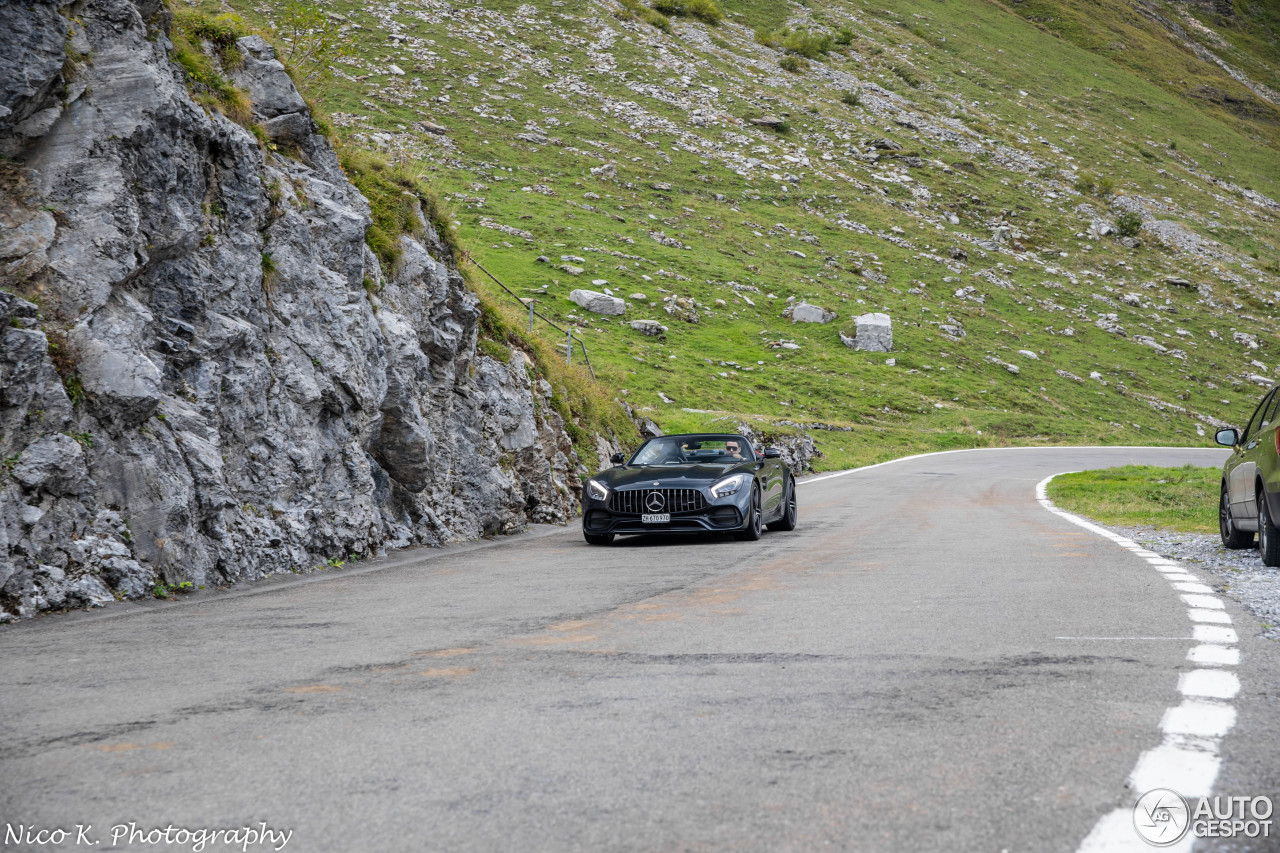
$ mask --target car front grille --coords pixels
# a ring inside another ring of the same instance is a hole
[[[692,512],[702,510],[707,505],[701,491],[694,489],[662,488],[648,488],[616,491],[610,496],[609,509],[615,513],[626,514],[671,513]],[[663,499],[661,510],[648,507],[649,496],[654,493],[660,494]]]

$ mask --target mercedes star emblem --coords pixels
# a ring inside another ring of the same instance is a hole
[[[656,491],[651,491],[646,498],[646,507],[652,513],[659,513],[665,508],[665,500],[662,494]]]

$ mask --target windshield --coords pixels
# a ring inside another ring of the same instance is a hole
[[[679,465],[704,462],[724,464],[746,461],[755,461],[756,457],[749,442],[740,435],[691,435],[660,437],[652,439],[642,446],[630,460],[629,464],[650,466],[669,465]]]

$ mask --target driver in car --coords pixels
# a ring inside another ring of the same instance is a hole
[[[736,460],[743,461],[744,457],[742,456],[740,443],[736,439],[731,439],[726,442],[725,451],[727,455]]]

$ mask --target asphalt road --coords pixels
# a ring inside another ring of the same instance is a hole
[[[1218,465],[1225,454],[1214,450],[1039,449],[956,453],[913,459],[801,485],[799,529],[748,543],[725,539],[626,542],[609,548],[587,547],[576,529],[545,529],[493,543],[409,552],[325,574],[160,602],[45,618],[0,631],[0,824],[69,829],[80,823],[109,850],[111,826],[206,828],[259,826],[292,831],[287,851],[544,851],[665,850],[1072,851],[1103,814],[1134,801],[1124,784],[1141,752],[1161,742],[1160,716],[1176,703],[1192,640],[1185,604],[1141,558],[1048,512],[1034,501],[1035,484],[1051,473],[1131,463]],[[1226,603],[1241,639],[1239,721],[1224,741],[1219,790],[1248,795],[1280,791],[1280,721],[1277,652],[1248,614]],[[75,849],[74,832],[64,845],[0,845],[0,849]]]

